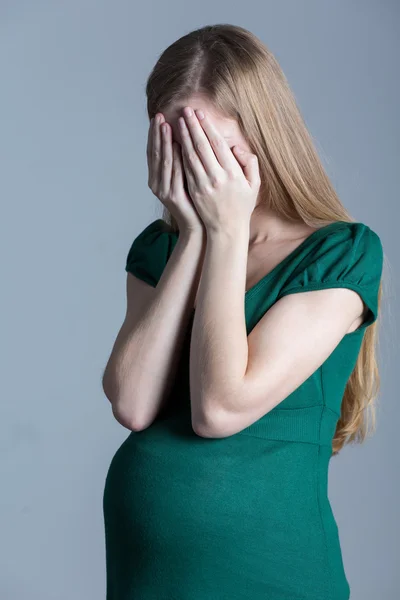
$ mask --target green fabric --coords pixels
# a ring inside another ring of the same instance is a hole
[[[248,334],[273,303],[286,294],[332,287],[347,287],[358,292],[370,310],[365,321],[356,331],[346,335],[319,369],[269,413],[235,435],[220,439],[201,438],[192,431],[190,415],[189,360],[191,320],[188,327],[176,379],[168,402],[151,426],[141,432],[131,432],[113,456],[106,478],[103,501],[106,546],[107,600],[349,600],[350,588],[343,564],[338,528],[328,497],[328,471],[334,435],[346,383],[354,367],[365,330],[377,318],[378,292],[382,272],[383,252],[379,236],[364,223],[339,221],[317,230],[245,294],[244,307]],[[161,218],[149,224],[134,240],[127,256],[126,270],[155,287],[179,237]]]

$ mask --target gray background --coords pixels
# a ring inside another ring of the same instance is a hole
[[[399,3],[394,1],[248,1],[235,6],[229,1],[190,3],[176,1],[137,4],[128,0],[0,2],[1,130],[2,360],[2,397],[0,421],[1,496],[0,597],[5,600],[99,600],[105,597],[105,555],[101,496],[107,469],[115,451],[129,433],[113,419],[109,403],[102,392],[101,375],[125,311],[125,258],[133,237],[161,212],[161,206],[147,187],[145,79],[161,51],[184,33],[209,23],[227,22],[244,26],[260,37],[274,53],[287,76],[328,171],[344,204],[355,218],[370,225],[381,237],[385,252],[385,302],[381,315],[380,361],[382,382],[376,435],[362,446],[348,447],[330,463],[329,495],[339,528],[346,571],[352,590],[351,600],[396,600],[400,588],[395,556],[399,549],[399,456],[397,440],[400,419],[398,385],[398,298],[395,255],[398,247],[399,81]]]

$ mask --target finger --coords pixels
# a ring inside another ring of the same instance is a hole
[[[172,166],[173,161],[171,139],[171,132],[169,124],[165,122],[161,125],[162,147],[161,174],[161,192],[163,199],[169,196],[171,184]]]
[[[186,171],[190,171],[192,179],[195,181],[198,186],[208,178],[199,156],[194,147],[188,127],[183,117],[179,117],[178,121],[180,129],[180,133],[182,146],[182,153],[184,160],[184,166]]]
[[[183,167],[182,160],[179,148],[177,142],[174,141],[172,144],[173,162],[172,168],[171,185],[171,193],[174,198],[178,197],[179,193],[181,193],[184,186],[184,182]]]
[[[237,145],[233,147],[234,155],[242,168],[245,176],[249,183],[251,187],[257,188],[260,184],[260,176],[259,171],[258,160],[257,155],[242,149]]]
[[[191,137],[192,144],[202,163],[205,171],[209,177],[219,172],[222,168],[211,146],[207,136],[200,123],[197,115],[191,108],[191,114],[185,113],[185,121]],[[186,107],[186,110],[191,107]]]
[[[219,132],[208,115],[201,111],[196,111],[199,121],[209,141],[209,143],[219,163],[223,169],[234,174],[239,174],[241,171],[240,167],[237,163],[228,144],[224,138]]]
[[[191,189],[195,188],[198,184],[194,174],[192,170],[191,166],[188,161],[187,155],[182,149],[182,155],[183,173],[184,177],[186,177],[187,184]]]
[[[153,178],[153,182],[157,185],[160,180],[161,162],[162,152],[161,143],[161,139],[160,126],[164,119],[162,114],[158,113],[158,115],[160,118],[160,123],[157,123],[157,114],[155,119],[153,131],[152,150],[152,158]]]
[[[146,151],[149,175],[148,176],[148,182],[150,185],[153,175],[152,153],[153,139],[154,122],[154,118],[155,117],[151,118],[149,127],[147,143]]]

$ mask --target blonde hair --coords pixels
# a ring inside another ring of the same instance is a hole
[[[195,94],[204,94],[218,111],[230,118],[236,119],[251,148],[258,158],[261,181],[260,195],[269,207],[291,221],[301,221],[313,227],[320,227],[337,220],[354,221],[339,199],[323,167],[284,74],[273,54],[256,36],[244,28],[228,24],[206,26],[188,33],[170,45],[160,56],[147,81],[146,90],[149,119],[172,104]],[[380,379],[376,357],[378,320],[365,330],[357,361],[346,386],[332,446],[332,454],[336,456],[345,444],[352,442],[361,443],[376,426],[375,401],[380,388]],[[162,217],[177,231],[177,223],[165,206]],[[378,297],[379,311],[381,306],[382,281]]]

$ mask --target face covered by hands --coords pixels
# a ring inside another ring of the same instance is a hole
[[[194,110],[187,105],[178,120],[178,124],[181,141],[182,157],[188,191],[196,209],[206,228],[212,230],[234,230],[238,224],[249,223],[251,215],[255,207],[260,186],[260,178],[257,156],[246,150],[241,153],[239,146],[235,145],[232,150],[215,125],[209,112]]]

